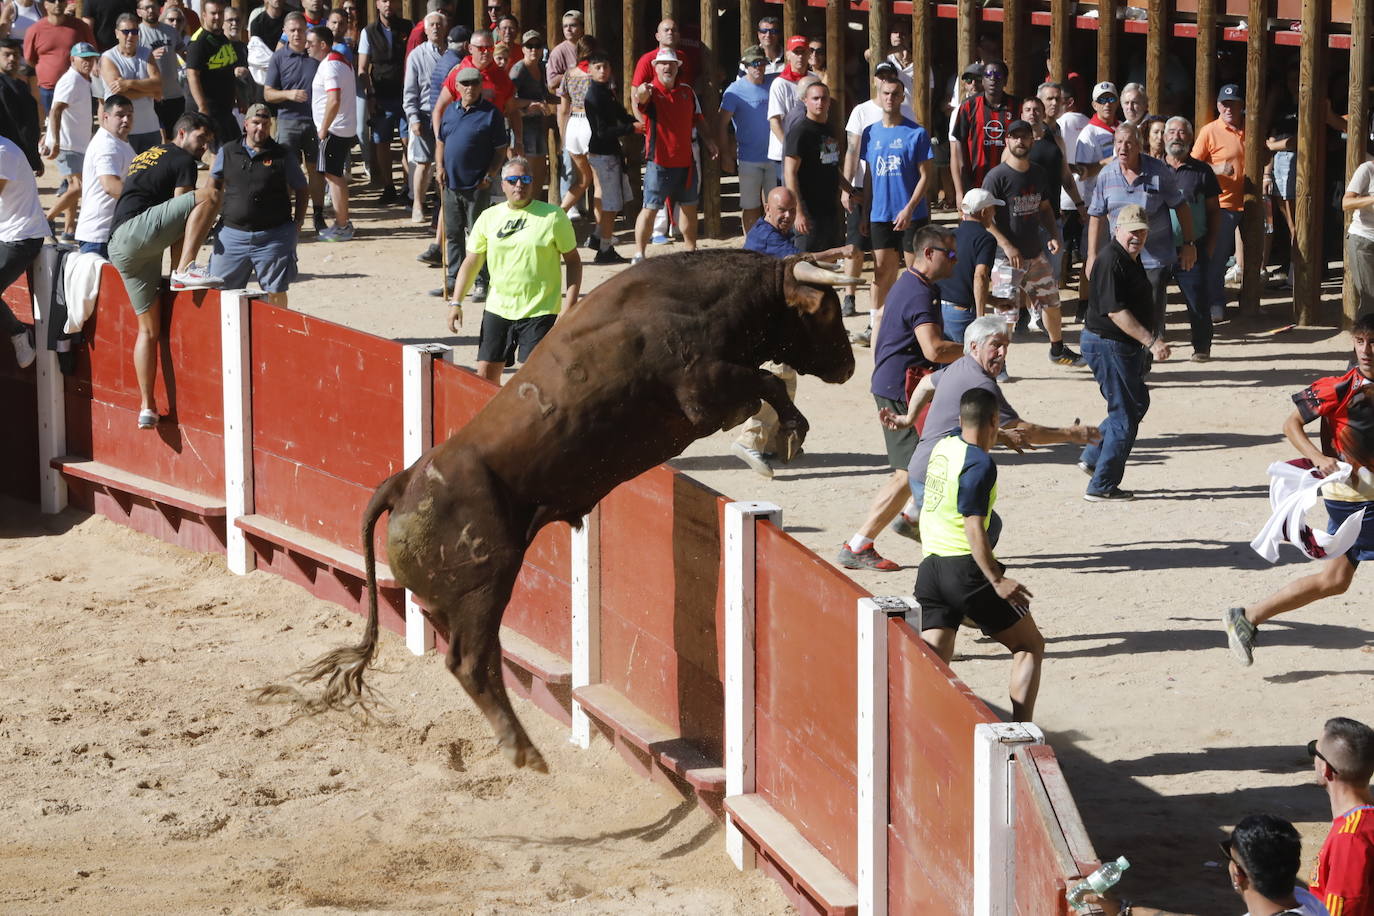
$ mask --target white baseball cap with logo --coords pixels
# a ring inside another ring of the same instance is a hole
[[[971,216],[979,213],[990,206],[1004,206],[1006,202],[997,198],[990,192],[981,188],[975,188],[966,192],[962,200],[961,208],[963,213]]]
[[[1119,96],[1118,90],[1114,83],[1107,81],[1103,81],[1094,86],[1091,99],[1095,102],[1105,95],[1115,96]]]

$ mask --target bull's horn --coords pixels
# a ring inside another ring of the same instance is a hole
[[[857,280],[845,274],[828,270],[806,261],[797,261],[792,266],[792,272],[795,280],[810,285],[824,287],[847,286],[855,284]]]

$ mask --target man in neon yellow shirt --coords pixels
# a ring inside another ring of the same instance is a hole
[[[491,207],[481,213],[471,229],[466,254],[455,282],[457,299],[453,304],[448,326],[455,334],[462,323],[462,301],[484,263],[489,262],[490,284],[481,326],[477,366],[477,373],[498,385],[505,366],[515,360],[517,352],[522,363],[550,330],[560,313],[560,291],[562,284],[559,261],[567,266],[567,287],[561,310],[571,309],[579,298],[582,267],[572,223],[561,208],[533,198],[535,189],[527,160],[519,156],[504,163],[501,184],[506,197],[506,206]]]
[[[925,554],[918,573],[915,596],[921,608],[922,638],[945,663],[952,659],[959,624],[967,618],[1014,654],[1009,690],[1014,721],[1029,721],[1033,714],[1044,651],[1044,640],[1029,612],[1030,592],[1025,586],[1005,575],[1005,569],[992,552],[1002,524],[991,510],[996,500],[997,467],[988,453],[997,440],[999,417],[998,400],[985,388],[971,388],[962,395],[959,406],[960,433],[943,438],[932,450],[926,472],[925,497],[919,518]]]

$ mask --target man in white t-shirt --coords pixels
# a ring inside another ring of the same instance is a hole
[[[768,157],[776,166],[780,183],[788,114],[804,107],[797,93],[797,83],[808,74],[820,80],[819,75],[810,70],[810,42],[803,36],[795,35],[788,40],[784,68],[770,86],[767,112],[770,130],[768,149]]]
[[[846,211],[846,241],[853,253],[846,260],[846,274],[857,279],[861,274],[866,252],[871,250],[871,242],[861,231],[863,220],[862,190],[865,184],[866,166],[859,156],[860,141],[865,128],[882,120],[882,111],[872,98],[856,106],[850,114],[845,127],[847,144],[842,173],[857,192],[852,196],[842,191],[840,200]],[[885,75],[901,78],[900,69],[891,60],[883,60],[874,69],[874,97],[881,77]],[[842,298],[842,313],[845,318],[857,315],[853,286]],[[852,337],[854,342],[864,345],[871,343],[872,326]],[[908,102],[903,102],[901,109],[902,116],[914,122],[916,118]]]
[[[67,182],[67,190],[60,195],[48,212],[48,219],[55,221],[59,215],[64,215],[63,241],[72,241],[77,215],[77,205],[81,198],[82,176],[85,152],[92,136],[91,108],[92,96],[91,75],[101,54],[89,43],[80,42],[73,46],[70,56],[70,66],[57,81],[48,118],[47,133],[40,145],[40,153],[49,160],[57,159],[60,173]]]
[[[36,181],[26,156],[12,141],[0,137],[0,292],[22,276],[36,258],[49,231],[47,220],[39,203]],[[11,341],[20,369],[31,365],[35,357],[31,330],[18,320],[7,304],[0,300],[0,329]]]
[[[1355,289],[1355,316],[1374,314],[1374,162],[1366,160],[1358,165],[1345,188],[1345,194],[1341,199],[1341,209],[1350,214],[1350,227],[1345,238],[1345,268]]]
[[[357,140],[356,76],[346,57],[333,50],[334,35],[327,27],[317,26],[310,29],[307,39],[307,51],[319,64],[311,86],[311,107],[317,135],[320,139],[317,168],[328,184],[335,220],[332,226],[319,233],[318,239],[329,242],[351,241],[354,231],[349,217],[348,154]]]
[[[130,99],[117,95],[110,95],[105,99],[100,116],[100,127],[88,145],[83,167],[80,213],[75,235],[82,252],[95,252],[108,259],[108,243],[112,228],[114,212],[123,190],[123,181],[136,153],[127,141],[133,122],[133,105]]]

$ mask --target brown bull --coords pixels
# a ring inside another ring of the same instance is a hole
[[[765,400],[777,411],[785,439],[783,458],[792,458],[809,428],[779,379],[758,367],[771,359],[835,384],[849,379],[855,367],[833,286],[837,277],[805,259],[778,260],[749,252],[719,250],[655,258],[602,284],[558,322],[521,369],[464,428],[378,487],[362,519],[370,613],[364,637],[357,647],[336,649],[297,674],[305,682],[328,680],[324,693],[306,707],[314,711],[364,704],[363,674],[373,655],[378,635],[373,529],[382,512],[390,510],[386,544],[394,576],[426,605],[451,639],[446,664],[488,719],[511,762],[543,772],[548,769],[511,707],[502,677],[498,630],[530,541],[543,526],[560,520],[575,526],[612,488],[681,453],[693,441],[746,420]],[[291,688],[268,687],[263,697],[292,692]]]

